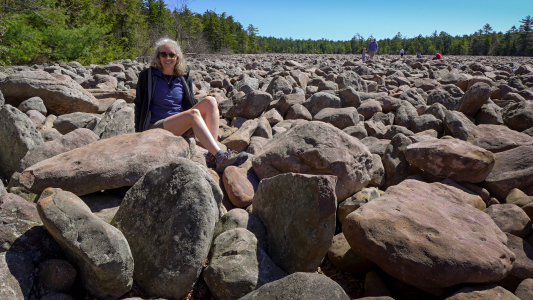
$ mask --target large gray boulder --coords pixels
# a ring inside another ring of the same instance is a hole
[[[394,124],[410,129],[411,128],[411,124],[414,118],[418,116],[417,110],[416,109],[410,102],[403,100],[402,99],[400,106],[396,111],[395,113]]]
[[[520,102],[508,105],[503,109],[502,114],[503,120],[505,124],[511,129],[519,131],[523,131],[532,127],[533,127],[533,102],[529,101],[520,101]]]
[[[533,184],[533,145],[529,145],[527,146],[522,146],[494,154],[494,158],[495,162],[492,170],[486,178],[483,186],[489,191],[491,195],[501,200],[505,199],[510,191],[515,188],[524,188]]]
[[[130,106],[127,105],[126,100],[118,99],[107,109],[102,118],[98,123],[93,130],[100,138],[104,139],[123,134],[131,133],[135,133],[134,114],[134,109]]]
[[[517,205],[513,204],[493,204],[484,211],[489,215],[502,231],[522,238],[526,238],[531,234],[532,230],[532,223],[529,217],[524,210]]]
[[[223,196],[218,183],[213,180],[206,169],[187,159],[181,158],[153,169],[141,178],[127,193],[111,224],[120,229],[124,234],[130,245],[135,263],[135,281],[149,296],[180,299],[189,293],[199,277],[208,255],[216,223],[221,217],[220,207]]]
[[[150,169],[163,163],[173,161],[179,157],[190,157],[189,145],[186,140],[162,129],[156,129],[138,133],[131,133],[97,141],[42,161],[24,170],[19,179],[20,184],[27,189],[35,193],[39,193],[50,186],[70,191],[79,196],[103,190],[116,188],[124,186],[131,186]]]
[[[338,177],[336,192],[337,198],[341,201],[365,187],[371,179],[371,172],[373,161],[371,154],[366,147],[358,139],[351,136],[331,125],[323,122],[313,121],[291,128],[285,132],[277,135],[257,153],[253,161],[253,167],[260,180],[284,173],[291,172],[309,174],[330,174]]]
[[[515,256],[506,246],[507,238],[488,215],[468,204],[463,199],[467,193],[459,189],[438,183],[427,183],[408,179],[393,187],[389,187],[384,195],[367,203],[357,210],[348,215],[343,224],[343,231],[347,240],[356,253],[373,261],[383,270],[392,276],[411,285],[422,288],[443,288],[462,283],[480,283],[499,280],[505,278],[512,268]]]
[[[256,238],[253,233],[243,228],[236,228],[220,234],[214,241],[209,259],[209,264],[203,273],[203,277],[216,299],[237,299],[262,286],[267,283],[280,279],[288,275],[274,264],[263,249],[259,246]]]
[[[475,183],[482,182],[490,173],[494,164],[494,153],[473,145],[467,142],[456,139],[435,139],[412,144],[406,147],[405,156],[408,162],[412,165],[417,167],[434,176],[441,178],[449,178],[455,181],[461,181]]]
[[[35,110],[46,116],[47,112],[47,110],[42,99],[39,97],[32,97],[20,103],[18,107],[19,110],[25,113],[31,110]]]
[[[273,261],[284,270],[289,273],[314,271],[319,266],[331,245],[335,230],[337,199],[335,193],[336,177],[327,175],[310,175],[294,173],[288,173],[275,176],[261,181],[253,201],[253,214],[259,217],[267,229],[268,245],[268,252]]]
[[[0,77],[0,88],[5,98],[9,101],[6,103],[17,107],[23,101],[32,97],[37,96],[42,99],[49,113],[58,115],[76,112],[96,113],[98,110],[98,100],[77,83],[68,76],[64,75],[52,74],[42,71],[20,71],[6,77]]]
[[[258,246],[264,250],[268,250],[267,237],[267,232],[265,227],[258,217],[254,215],[243,209],[238,208],[234,208],[229,211],[221,217],[221,218],[217,223],[214,233],[214,240],[219,235],[227,231],[232,230],[238,228],[242,228],[246,229],[255,235],[258,241],[257,242]]]
[[[447,110],[445,113],[445,118],[444,122],[446,129],[452,136],[461,140],[467,140],[469,134],[476,126],[467,116],[460,112]]]
[[[0,107],[0,175],[9,178],[17,170],[20,161],[26,154],[28,150],[44,142],[40,134],[37,130],[34,125],[28,117],[17,109],[8,104],[4,106]]]
[[[445,90],[440,88],[438,88],[431,91],[428,96],[427,103],[428,105],[432,105],[438,103],[443,105],[446,109],[451,110],[455,109],[455,108],[458,104],[460,99],[455,98],[449,93]]]
[[[325,92],[317,92],[307,99],[303,104],[309,111],[313,116],[317,114],[320,111],[325,108],[339,108],[342,106],[342,102],[340,98],[332,94]]]
[[[82,200],[72,193],[58,189],[49,188],[41,194],[37,207],[41,219],[48,230],[64,251],[68,258],[79,268],[79,274],[84,286],[91,295],[100,299],[116,299],[130,290],[133,283],[133,273],[134,261],[128,243],[122,233],[115,228],[94,215],[89,208]]]
[[[316,121],[320,121],[328,123],[342,130],[343,129],[350,126],[355,126],[359,121],[359,115],[357,110],[353,107],[347,107],[345,108],[325,108],[316,114],[313,119]]]
[[[477,112],[487,101],[490,97],[491,93],[491,87],[486,83],[482,82],[478,82],[473,85],[467,91],[462,97],[456,107],[455,110],[459,111],[465,114],[465,115],[474,116]]]
[[[81,128],[85,128],[93,130],[102,118],[99,114],[79,112],[75,112],[73,113],[65,114],[58,117],[53,121],[53,127],[62,134],[66,134],[77,129]]]
[[[270,81],[270,83],[267,88],[266,92],[269,93],[274,96],[275,95],[279,92],[283,93],[284,94],[291,94],[293,90],[293,89],[289,81],[287,81],[284,77],[280,76],[276,76],[273,80]]]
[[[339,284],[324,275],[313,273],[307,273],[299,272],[290,275],[278,280],[265,285],[241,298],[239,300],[244,300],[281,299],[306,300],[310,299],[319,300],[345,300],[349,298]]]
[[[355,91],[363,92],[367,92],[368,90],[367,86],[363,79],[356,73],[352,71],[346,71],[340,74],[339,74],[335,80],[335,83],[337,83],[339,89],[343,89],[348,87],[352,87]]]
[[[272,96],[268,93],[261,91],[256,90],[247,94],[241,99],[237,101],[234,104],[225,115],[226,118],[232,119],[236,117],[242,117],[248,119],[253,119],[258,117],[264,112],[265,112],[269,105],[272,100]]]

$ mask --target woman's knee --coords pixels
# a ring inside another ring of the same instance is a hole
[[[193,120],[194,119],[201,118],[201,114],[200,110],[199,110],[195,108],[192,108],[187,111],[187,112]]]
[[[206,105],[207,104],[213,109],[218,109],[218,103],[216,99],[214,97],[210,96],[206,96],[202,101],[206,101]]]

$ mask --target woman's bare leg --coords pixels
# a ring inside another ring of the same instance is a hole
[[[177,136],[181,135],[190,128],[192,128],[195,135],[202,144],[211,154],[215,155],[220,149],[210,130],[206,124],[199,109],[193,108],[188,110],[166,118],[162,127]],[[218,131],[218,123],[217,125],[217,133]]]
[[[194,109],[198,109],[205,123],[211,134],[216,141],[218,140],[219,120],[219,115],[218,104],[215,98],[211,96],[207,96],[193,107]]]

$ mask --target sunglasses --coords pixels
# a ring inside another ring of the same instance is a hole
[[[176,54],[175,53],[159,52],[159,56],[165,58],[169,57],[172,58],[176,57]]]

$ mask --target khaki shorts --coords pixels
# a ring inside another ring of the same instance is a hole
[[[155,129],[157,128],[164,129],[164,125],[163,127],[164,121],[166,119],[161,119],[163,120],[159,120],[154,123],[150,123],[148,130],[149,129]],[[182,134],[183,137],[190,136],[194,136],[194,133],[192,128],[189,128],[187,131]]]
[[[159,120],[154,123],[150,123],[148,130],[149,129],[153,129],[157,128],[164,129],[164,125],[163,127],[164,121],[166,119],[161,119],[163,120]]]

